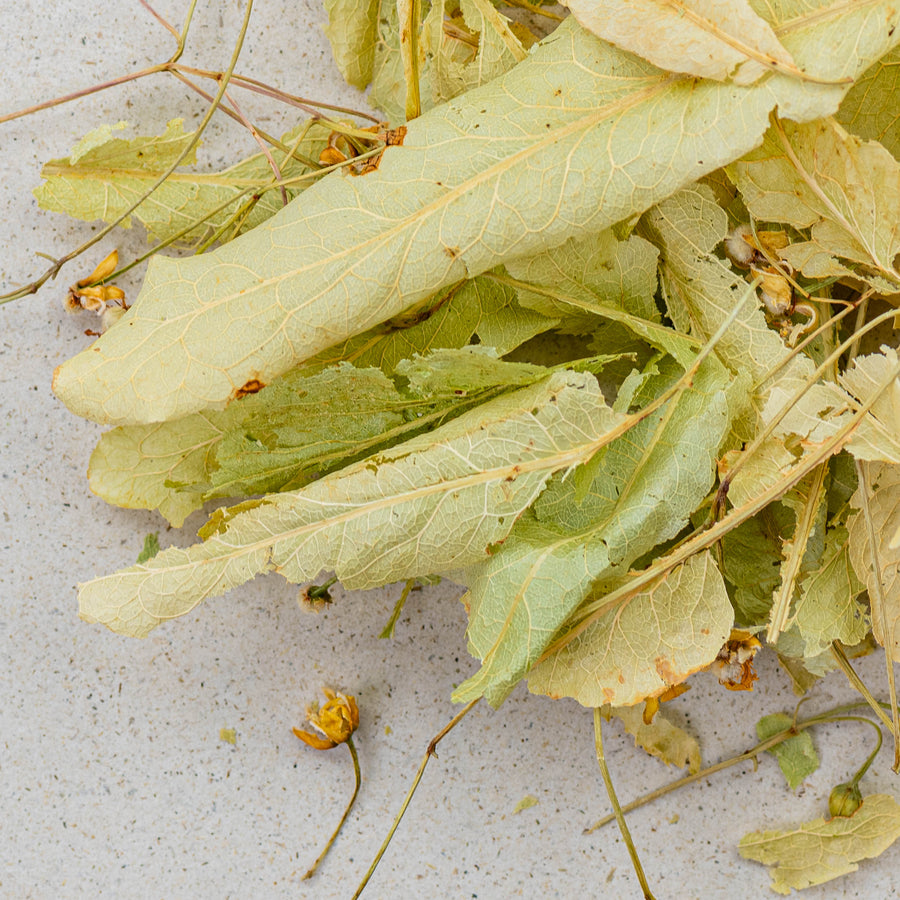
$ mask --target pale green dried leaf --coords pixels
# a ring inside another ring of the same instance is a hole
[[[900,528],[900,466],[890,464],[862,463],[867,469],[871,494],[868,498],[868,505],[876,538],[875,554],[878,561],[878,573],[873,563],[873,554],[868,525],[862,506],[861,483],[850,503],[857,511],[849,517],[847,524],[849,529],[848,548],[851,563],[858,578],[866,585],[871,603],[872,629],[876,640],[888,649],[893,659],[900,662],[900,547],[891,547],[892,538]],[[876,601],[879,595],[876,578],[880,581],[884,599],[885,609]]]
[[[454,698],[461,702],[483,695],[496,706],[535,664],[570,614],[585,600],[597,579],[621,576],[636,558],[679,532],[713,484],[717,450],[730,426],[724,388],[728,378],[721,366],[706,364],[696,374],[692,388],[684,392],[673,409],[651,415],[603,450],[584,470],[589,475],[585,484],[573,477],[554,479],[536,505],[533,516],[526,517],[488,561],[467,570],[470,653],[483,660],[481,670],[455,690]],[[643,662],[655,673],[653,660],[628,660],[624,672],[603,672],[603,678],[594,684],[596,704],[576,697],[587,705],[629,705],[650,694],[640,693],[646,685],[643,670],[633,671]],[[667,377],[657,378],[659,391],[669,384]],[[626,616],[628,638],[636,623]]]
[[[770,68],[784,70],[795,67],[791,55],[779,41],[770,24],[758,15],[747,0],[567,0],[566,4],[580,23],[602,38],[649,60],[662,69],[723,81],[734,73],[736,83],[748,84],[758,79]]]
[[[154,532],[146,535],[144,541],[143,547],[136,560],[137,564],[141,564],[152,558],[160,552],[160,546],[158,536],[158,532]]]
[[[458,348],[469,344],[474,338],[503,356],[534,336],[555,326],[557,321],[520,306],[515,289],[481,276],[451,287],[404,314],[327,349],[304,363],[305,369],[347,361],[360,367],[377,366],[390,376],[402,360],[440,348]]]
[[[435,0],[423,23],[422,34],[422,51],[429,62],[429,77],[434,103],[447,101],[470,89],[480,86],[503,74],[527,56],[526,51],[510,28],[508,20],[499,14],[489,0]],[[451,19],[449,32],[445,28],[445,15],[456,8],[460,15]]]
[[[494,348],[479,345],[471,347],[437,350],[426,356],[417,355],[411,359],[402,360],[395,371],[409,380],[409,387],[412,392],[423,397],[441,396],[462,394],[498,386],[521,386],[532,383],[549,374],[546,368],[525,363],[505,362],[499,359]]]
[[[559,371],[540,383],[514,391],[482,405],[435,430],[326,477],[298,491],[272,495],[216,517],[205,542],[186,549],[167,549],[148,563],[82,585],[79,593],[81,616],[125,634],[144,636],[161,621],[186,613],[204,599],[221,593],[271,569],[298,583],[313,579],[324,570],[334,571],[348,589],[361,589],[400,579],[458,569],[484,557],[493,543],[503,539],[554,472],[575,465],[590,453],[617,417],[607,408],[593,375]]]
[[[793,736],[768,750],[777,760],[780,768],[790,788],[795,791],[804,780],[818,769],[820,763],[810,733],[807,729]],[[771,737],[792,727],[793,718],[783,712],[762,717],[757,723],[756,730],[759,741],[764,741]]]
[[[86,221],[113,221],[126,212],[172,165],[193,137],[193,132],[184,132],[181,118],[170,121],[163,135],[126,139],[114,136],[108,126],[89,133],[73,150],[69,157],[49,161],[42,169],[43,183],[33,192],[42,208]],[[151,196],[139,204],[132,214],[155,239],[165,241],[187,228],[180,241],[189,242],[205,239],[229,220],[248,199],[241,194],[249,188],[263,189],[273,184],[274,173],[265,157],[260,152],[220,172],[175,171]],[[251,209],[239,230],[248,231],[276,213],[284,204],[279,190],[265,190]],[[313,125],[296,150],[307,158],[317,159],[327,140],[328,129],[321,125]],[[314,171],[295,158],[284,160],[285,153],[272,149],[283,178],[293,178]],[[310,182],[304,181],[285,186],[289,199],[298,196]],[[289,147],[295,143],[302,125],[282,137]],[[196,161],[193,150],[182,165],[193,165]],[[199,225],[198,221],[220,206],[224,207]],[[131,215],[123,221],[123,227],[130,227]]]
[[[322,405],[304,426],[324,437],[336,430],[346,438],[349,457],[334,456],[322,461],[289,440],[282,455],[275,447],[264,449],[243,437],[250,422],[279,416],[290,422],[298,388],[327,366],[352,360],[358,371],[374,365],[390,376],[404,358],[440,347],[460,347],[477,336],[485,345],[492,339],[504,354],[539,331],[554,325],[554,321],[518,306],[514,290],[479,277],[439,297],[418,316],[358,336],[322,354],[301,369],[288,372],[260,391],[228,406],[225,410],[207,410],[167,422],[117,427],[103,434],[91,458],[88,472],[91,489],[110,503],[128,508],[157,509],[176,528],[209,498],[262,490],[280,490],[305,483],[313,472],[320,475],[375,449],[371,441],[383,433],[381,420],[357,419],[329,411],[328,399],[335,388],[333,372],[321,382],[324,391],[317,391],[313,382],[313,396],[322,395]],[[223,458],[229,456],[243,470],[256,457],[261,465],[252,465],[253,478],[236,484],[224,470]],[[348,399],[346,408],[369,409],[378,396]],[[223,441],[230,433],[232,453],[222,450]]]
[[[794,616],[794,621],[804,642],[804,656],[815,656],[829,649],[832,641],[837,640],[848,647],[860,643],[869,631],[870,623],[866,607],[856,599],[865,587],[857,577],[850,563],[848,548],[848,530],[840,525],[828,530],[825,539],[825,549],[819,568],[807,574],[800,583]]]
[[[846,449],[859,459],[900,464],[900,382],[896,378],[890,388],[879,395],[871,409],[864,417],[846,445]],[[898,365],[898,354],[893,348],[883,347],[881,352],[857,357],[840,378],[841,385],[861,404],[867,402]]]
[[[810,240],[790,244],[779,255],[810,278],[855,275],[885,294],[900,291],[900,271],[897,260],[900,253],[900,163],[878,142],[866,142],[847,132],[832,118],[800,125],[789,122],[775,123],[761,146],[727,168],[739,188],[749,211],[760,220],[787,224],[799,229],[810,229]]]
[[[372,79],[380,1],[374,0],[324,0],[324,8],[330,22],[324,26],[324,31],[331,45],[336,64],[347,82],[357,88],[364,89]]]
[[[583,238],[572,238],[553,250],[509,262],[506,267],[509,274],[519,281],[553,288],[578,302],[580,307],[520,288],[520,299],[523,304],[546,315],[559,318],[567,332],[589,333],[597,328],[597,314],[591,311],[597,306],[610,306],[651,322],[661,321],[654,299],[656,290],[658,250],[647,241],[637,236],[632,236],[626,240],[618,240],[612,230],[608,229],[599,234]]]
[[[742,856],[770,866],[771,888],[777,893],[787,895],[792,891],[828,882],[843,875],[856,871],[860,860],[877,857],[900,837],[900,805],[889,795],[874,794],[866,797],[852,818],[836,817],[829,820],[819,818],[790,829],[748,833],[740,840],[739,849]]]
[[[657,711],[650,724],[644,723],[643,708],[639,705],[628,707],[616,707],[611,710],[611,715],[622,722],[626,732],[634,737],[636,746],[670,766],[681,768],[687,767],[690,774],[694,774],[700,769],[702,762],[700,747],[696,738],[666,718],[662,710]]]
[[[837,120],[849,131],[866,140],[877,140],[896,158],[900,158],[900,106],[897,101],[900,91],[900,48],[896,48],[876,62],[859,77],[842,102],[836,116]]]
[[[749,284],[712,250],[724,240],[728,229],[727,218],[707,185],[696,185],[679,192],[651,209],[642,220],[644,231],[659,245],[661,253],[660,272],[670,303],[677,303],[691,325],[692,333],[704,341],[711,337],[750,290]],[[716,346],[715,353],[734,373],[747,372],[756,383],[786,358],[789,352],[778,335],[768,327],[758,301],[747,301],[732,325]],[[786,366],[786,372],[795,377],[812,373],[812,366],[801,356]]]
[[[360,177],[336,173],[316,183],[279,215],[210,254],[181,260],[155,258],[137,302],[113,328],[55,373],[55,391],[74,412],[112,425],[173,418],[226,401],[249,380],[267,381],[332,345],[394,317],[447,285],[491,269],[506,260],[555,247],[574,235],[597,231],[642,211],[692,180],[747,152],[761,140],[769,112],[775,105],[805,119],[834,111],[844,90],[771,74],[748,87],[676,78],[595,38],[569,19],[508,74],[410,122],[403,145],[388,147],[376,172]],[[793,20],[783,41],[798,62],[823,75],[855,75],[900,41],[900,9],[885,0],[839,16],[820,16],[817,4]],[[846,53],[830,53],[833,44],[848,45]]]
[[[576,637],[567,645],[534,668],[528,677],[529,690],[534,693],[572,697],[585,706],[597,706],[607,702],[617,705],[633,704],[663,692],[713,661],[728,637],[733,623],[733,611],[721,576],[710,554],[705,552],[689,559],[649,590],[638,593],[621,608],[608,613]]]

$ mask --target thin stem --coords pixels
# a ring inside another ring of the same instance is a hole
[[[714,764],[648,793],[621,807],[622,815],[627,814],[683,787],[687,786],[740,763],[753,759],[803,731],[816,725],[844,721],[872,721],[860,716],[847,716],[842,714],[862,706],[862,702],[837,706],[831,710],[797,723],[757,744],[749,750]],[[601,818],[582,833],[589,834],[613,821],[617,817],[614,813]]]
[[[893,725],[890,718],[884,711],[879,703],[874,697],[859,675],[853,667],[840,642],[836,640],[831,644],[831,652],[838,666],[844,673],[855,690],[861,695],[872,710],[889,730],[893,732]]]
[[[885,599],[875,531],[869,505],[869,492],[868,469],[859,459],[854,459],[860,489],[861,511],[867,526],[869,545],[873,575],[871,584],[874,588],[874,595],[871,599],[873,608],[873,625],[880,620],[881,642],[884,647],[890,697],[892,725],[891,730],[894,740],[894,772],[900,771],[900,723],[894,671],[894,657],[896,641],[893,633],[888,634],[888,611]]]
[[[361,771],[357,751],[351,735],[346,742],[352,758],[354,768],[355,784],[353,793],[341,819],[321,853],[310,868],[303,876],[301,880],[306,880],[312,877],[316,870],[327,854],[337,837],[350,813],[359,792],[361,781]]]
[[[178,30],[151,6],[147,0],[139,0],[140,4],[167,30],[172,34],[176,41],[180,43],[182,39],[182,37]]]
[[[255,127],[245,116],[237,103],[227,91],[224,95],[242,123],[248,129],[269,163],[272,170],[279,185],[282,198],[283,206],[287,206],[289,201],[286,190],[282,182],[283,178],[279,167],[271,153],[268,147]]]
[[[173,162],[141,197],[133,203],[118,217],[77,248],[60,258],[39,278],[22,288],[1,297],[0,302],[19,298],[35,292],[47,281],[57,275],[64,265],[100,241],[120,224],[172,174],[196,146],[222,100],[241,51],[248,28],[254,0],[248,0],[243,21],[228,67],[221,77],[216,95],[213,101],[187,145]],[[192,1],[191,12],[194,5]]]
[[[176,63],[183,53],[185,47],[188,32],[197,4],[197,0],[190,0],[190,5],[186,14],[185,21],[178,39],[177,47],[175,52],[169,60],[170,65]]]
[[[405,605],[407,599],[415,583],[416,579],[408,579],[405,584],[400,596],[395,605],[390,618],[382,631],[379,635],[379,638],[384,639],[392,638],[395,627]]]
[[[386,850],[409,805],[423,775],[429,759],[436,754],[435,750],[437,745],[479,701],[480,697],[471,701],[431,740],[421,761],[413,782],[389,831],[374,859],[352,897],[352,900],[359,898],[369,881]]]
[[[0,116],[0,125],[4,123],[90,95],[97,92],[167,70],[169,63],[161,63],[86,88],[64,95]]]
[[[602,739],[602,716],[600,707],[595,707],[593,711],[596,756],[609,799],[614,810],[613,814],[629,853],[631,861],[643,893],[644,900],[655,900],[648,883],[622,811],[616,795],[613,782],[606,762]]]

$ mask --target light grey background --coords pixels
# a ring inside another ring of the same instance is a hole
[[[400,588],[336,595],[333,609],[317,617],[302,613],[295,588],[276,576],[260,579],[135,642],[78,620],[75,583],[134,562],[146,533],[159,530],[162,546],[189,543],[202,515],[176,533],[156,514],[110,508],[88,491],[84,471],[100,428],[72,417],[49,391],[53,367],[88,344],[89,316],[70,317],[61,308],[67,285],[85,275],[116,245],[124,262],[146,247],[138,228],[106,239],[34,296],[0,307],[0,528],[0,623],[2,627],[0,896],[20,898],[128,898],[349,897],[384,836],[428,741],[454,714],[449,692],[477,667],[466,651],[460,589],[447,583],[412,594],[392,641],[378,640]],[[636,882],[615,825],[587,837],[581,831],[609,808],[594,758],[591,712],[572,702],[530,697],[521,687],[499,711],[478,708],[444,741],[365,897],[637,897]],[[822,729],[814,736],[824,765],[792,797],[770,757],[714,777],[629,817],[656,898],[750,898],[770,896],[765,868],[739,859],[735,845],[747,830],[792,824],[823,814],[831,785],[848,778],[872,746],[869,728],[844,726]],[[43,161],[63,155],[90,128],[127,119],[143,134],[160,132],[169,118],[198,119],[205,106],[174,79],[157,76],[0,127],[1,290],[29,281],[46,266],[36,252],[61,255],[92,234],[92,226],[40,211],[31,195]],[[0,4],[0,111],[10,110],[163,60],[171,54],[174,41],[135,0]],[[258,0],[239,70],[306,96],[362,105],[331,63],[318,3]],[[715,761],[754,744],[753,723],[763,713],[792,709],[796,702],[783,672],[768,658],[754,695],[728,693],[704,675],[668,710],[701,738],[705,761]],[[353,782],[346,749],[316,754],[290,734],[324,683],[341,687],[359,698],[362,723],[356,739],[365,777],[356,809],[315,882],[298,882],[338,819]],[[240,2],[200,3],[184,62],[224,69],[243,12]],[[616,723],[606,731],[610,764],[623,802],[678,775],[635,749]],[[890,897],[900,850],[897,846],[850,877],[805,894],[808,898]],[[255,150],[251,139],[224,117],[210,130],[201,158],[217,168]],[[272,133],[294,123],[292,112],[242,93],[244,110]],[[852,696],[837,674],[817,687],[804,713]],[[865,792],[896,789],[887,748],[862,784]],[[187,0],[158,0],[158,10],[179,25]],[[860,666],[871,685],[884,684],[880,656]],[[539,805],[515,814],[516,803],[531,793]],[[235,747],[218,737],[226,726],[238,732]],[[133,300],[139,275],[122,283]]]

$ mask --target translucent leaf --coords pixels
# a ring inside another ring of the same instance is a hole
[[[377,28],[377,38],[374,55],[372,85],[368,98],[372,106],[381,111],[392,124],[399,124],[405,120],[406,85],[402,59],[400,53],[400,30],[398,10],[396,0],[380,0]],[[426,108],[431,105],[430,91],[420,91]]]
[[[527,56],[526,52],[510,27],[509,21],[498,13],[489,0],[459,0],[449,4],[443,0],[435,0],[423,23],[422,34],[422,50],[430,61],[429,74],[433,99],[437,103],[449,100],[466,91],[486,83],[503,74]],[[459,13],[445,24],[448,9]]]
[[[331,45],[337,66],[348,83],[363,90],[372,79],[377,31],[377,25],[380,2],[376,0],[324,0],[324,7],[330,22],[323,29]]]
[[[900,527],[900,465],[867,463],[871,493],[867,501],[877,542],[875,549],[880,570],[877,576],[880,581],[886,608],[882,614],[881,606],[876,601],[878,593],[868,524],[862,508],[861,483],[850,502],[857,511],[848,518],[849,537],[848,546],[851,563],[856,574],[867,587],[871,603],[873,633],[877,641],[888,649],[893,659],[900,662],[900,547],[891,547],[891,540]]]
[[[621,608],[608,613],[555,654],[535,667],[528,677],[529,691],[554,697],[569,696],[586,706],[597,706],[606,702],[618,705],[634,704],[645,698],[655,696],[712,662],[729,636],[733,621],[733,613],[722,578],[710,554],[705,551],[672,570],[666,578],[649,590],[638,593]]]
[[[155,258],[137,302],[113,328],[55,373],[55,391],[75,413],[113,425],[174,418],[226,401],[250,381],[269,381],[299,362],[403,312],[445,286],[486,271],[507,260],[557,246],[570,237],[602,229],[642,211],[698,177],[747,152],[760,141],[773,106],[805,119],[834,111],[844,90],[772,74],[747,87],[677,78],[595,38],[569,19],[508,74],[410,122],[403,145],[388,147],[377,171],[359,178],[337,172],[315,183],[294,203],[258,228],[213,252],[183,260]],[[900,40],[900,10],[886,0],[826,17],[813,7],[794,17],[783,41],[798,62],[826,75],[854,75]],[[835,43],[847,52],[829,52]]]
[[[216,517],[207,540],[186,550],[171,547],[146,563],[80,586],[81,616],[125,634],[144,636],[162,620],[186,613],[204,599],[218,594],[272,569],[297,583],[313,579],[323,570],[333,570],[347,588],[360,589],[400,579],[457,569],[484,557],[511,530],[517,517],[531,504],[553,472],[573,466],[592,454],[602,436],[619,419],[605,404],[593,375],[559,371],[538,384],[504,395],[461,416],[440,428],[322,479],[299,491],[271,495]]]
[[[880,394],[851,437],[846,447],[855,457],[865,460],[875,460],[896,464],[900,463],[900,382],[896,378],[890,388]],[[841,384],[861,403],[865,403],[898,365],[897,351],[889,347],[883,347],[881,352],[857,357],[840,378]]]
[[[770,129],[762,146],[727,168],[739,188],[749,211],[763,221],[786,223],[800,229],[810,228],[810,240],[791,244],[779,253],[783,258],[810,278],[852,275],[867,281],[880,291],[890,293],[900,290],[900,271],[896,266],[900,249],[900,163],[877,142],[864,142],[847,132],[832,118],[800,125],[789,122],[777,123]]]
[[[713,484],[716,452],[729,426],[724,373],[719,366],[703,366],[673,410],[652,415],[610,445],[585,468],[586,484],[574,476],[554,479],[536,506],[488,561],[467,570],[470,652],[483,660],[482,668],[455,691],[454,698],[461,702],[483,694],[496,706],[540,658],[563,623],[588,595],[597,579],[623,574],[635,559],[678,532]],[[576,698],[588,705],[629,705],[654,692],[640,693],[647,686],[638,664],[645,664],[653,673],[651,683],[658,684],[654,658],[629,660],[623,672],[601,671],[589,675],[575,662],[569,667],[565,650],[553,660],[561,663],[551,694],[577,689],[562,681],[593,678],[591,700],[583,699],[579,682]],[[638,625],[624,612],[626,643],[634,637],[629,631]],[[615,612],[601,620],[609,627]],[[729,625],[733,614],[728,603]]]
[[[818,769],[820,763],[809,730],[798,733],[768,750],[776,757],[780,768],[790,788],[795,791],[804,780]],[[757,735],[760,741],[764,741],[773,736],[790,728],[793,723],[792,717],[782,713],[762,717],[756,724]]]
[[[44,182],[33,191],[41,208],[86,221],[102,220],[111,223],[137,201],[176,160],[194,135],[183,131],[181,118],[170,121],[164,135],[126,139],[114,136],[109,126],[102,126],[82,139],[68,158],[51,160],[41,169]],[[139,205],[132,215],[145,226],[151,236],[161,241],[171,239],[183,229],[189,229],[180,241],[191,242],[206,238],[231,218],[248,197],[237,196],[248,187],[263,188],[273,183],[274,173],[265,157],[259,152],[229,168],[216,173],[175,171],[153,194]],[[276,213],[284,204],[279,190],[262,192],[239,230],[248,231]],[[296,152],[316,160],[325,145],[329,129],[316,123],[300,143]],[[282,151],[272,150],[285,180],[314,171],[295,158],[285,160]],[[285,186],[290,199],[299,195],[310,182],[305,181]],[[283,136],[283,142],[292,148],[303,125]],[[189,227],[224,203],[224,208],[195,228]],[[185,167],[196,162],[193,151],[184,162]],[[131,216],[122,223],[129,228]]]
[[[793,891],[824,883],[857,870],[859,860],[877,857],[900,836],[900,807],[890,795],[868,795],[852,817],[836,817],[829,820],[819,818],[790,829],[748,833],[738,844],[741,855],[770,866],[771,888],[777,893],[787,895]]]
[[[662,711],[658,711],[650,724],[644,723],[642,707],[638,706],[612,708],[611,714],[622,722],[627,733],[633,736],[637,745],[650,755],[660,759],[667,765],[682,768],[687,767],[689,772],[693,774],[700,770],[702,761],[700,747],[697,739],[684,730],[667,719]]]
[[[603,39],[648,59],[661,68],[705,78],[725,80],[740,66],[736,81],[745,84],[754,81],[767,71],[766,63],[783,71],[794,68],[793,60],[768,23],[755,13],[748,0],[591,0],[567,0],[566,4],[581,23]]]
[[[896,158],[900,158],[900,107],[896,101],[900,91],[900,48],[896,48],[875,63],[860,76],[842,102],[835,118],[848,130],[866,140],[877,140]]]

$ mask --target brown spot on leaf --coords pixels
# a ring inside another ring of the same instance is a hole
[[[662,680],[668,685],[672,685],[680,683],[684,678],[686,674],[677,670],[673,665],[672,660],[661,656],[656,658],[654,662],[656,671]]]
[[[452,259],[456,259],[460,255],[461,251],[459,247],[453,246],[455,247],[444,247],[443,251],[448,257]]]
[[[265,387],[265,384],[257,378],[251,378],[240,388],[236,389],[233,393],[231,399],[235,400],[239,400],[248,395],[257,393]]]

